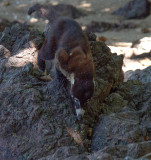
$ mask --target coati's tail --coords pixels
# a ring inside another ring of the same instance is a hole
[[[59,17],[61,16],[57,13],[55,11],[52,6],[48,6],[37,4],[35,4],[35,5],[29,8],[28,13],[30,15],[35,12],[37,13],[35,14],[39,15],[37,16],[45,19],[48,19],[51,23],[54,19],[55,20]]]

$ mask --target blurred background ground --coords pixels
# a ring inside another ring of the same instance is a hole
[[[51,4],[55,5],[60,3],[65,4],[70,4],[78,9],[83,10],[81,11],[87,15],[75,19],[81,24],[84,29],[88,25],[96,26],[98,23],[102,22],[106,25],[116,24],[120,25],[127,24],[120,28],[109,27],[109,28],[99,32],[95,32],[97,36],[97,39],[103,39],[110,48],[113,53],[121,54],[125,55],[123,68],[124,72],[130,70],[143,69],[151,65],[151,58],[150,54],[151,46],[151,14],[145,18],[141,19],[137,19],[125,20],[123,17],[112,14],[113,12],[123,6],[131,0],[128,0],[88,0],[12,0],[14,1],[8,0],[0,0],[0,19],[6,19],[10,21],[16,20],[22,22],[26,22],[39,29],[42,31],[48,21],[29,16],[27,14],[29,7],[36,3],[47,4]],[[143,39],[141,45],[134,45],[136,41],[143,38]],[[134,48],[131,48],[133,44]],[[137,56],[141,54],[143,56]],[[149,37],[145,39],[144,37]],[[151,0],[148,1],[151,2]]]

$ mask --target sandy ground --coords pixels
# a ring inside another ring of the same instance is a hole
[[[29,23],[33,25],[41,30],[43,30],[45,25],[47,22],[42,20],[39,20],[33,17],[28,16],[27,13],[29,7],[36,3],[53,4],[63,3],[67,4],[71,4],[79,8],[84,10],[91,11],[87,16],[77,19],[78,22],[83,26],[87,25],[88,24],[93,20],[97,21],[121,23],[119,22],[130,22],[137,25],[137,28],[133,29],[125,29],[118,31],[116,30],[108,31],[101,33],[96,33],[98,37],[103,36],[107,38],[106,44],[110,47],[112,52],[116,52],[118,54],[124,54],[126,58],[127,57],[130,57],[133,53],[133,49],[131,48],[132,42],[141,38],[146,37],[151,37],[151,15],[144,19],[138,20],[124,20],[123,17],[117,16],[111,14],[113,11],[126,4],[126,3],[131,0],[12,0],[1,0],[0,3],[0,18],[2,18],[10,20],[10,21],[17,20],[27,21]],[[124,59],[123,71],[141,69],[146,68],[146,67],[151,65],[151,60],[148,58],[143,59],[139,60],[131,60],[127,58]],[[146,28],[150,29],[148,33],[143,33],[141,29]],[[149,47],[151,48],[151,44]]]

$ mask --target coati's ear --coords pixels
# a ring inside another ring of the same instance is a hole
[[[62,48],[60,48],[57,52],[56,57],[62,66],[63,65],[67,65],[67,61],[69,60],[69,56],[67,52]]]

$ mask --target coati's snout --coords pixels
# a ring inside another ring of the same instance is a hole
[[[85,80],[79,79],[75,79],[75,82],[72,88],[72,92],[73,96],[75,109],[77,116],[78,120],[79,120],[83,117],[84,113],[83,105],[84,107],[84,105],[87,101],[89,99],[93,96],[94,88],[94,84],[92,80]]]

